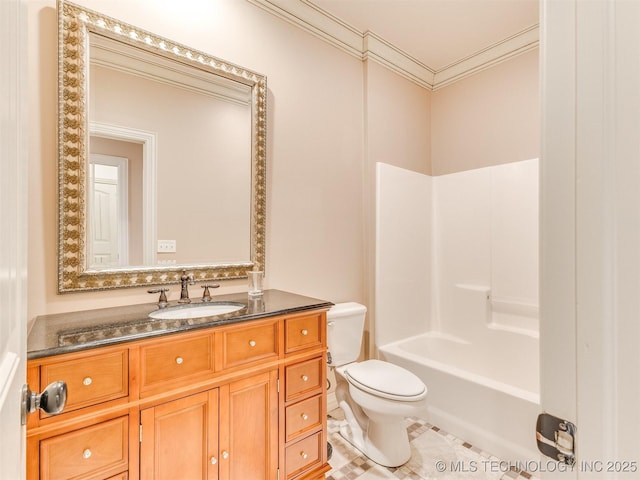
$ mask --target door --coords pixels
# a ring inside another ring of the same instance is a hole
[[[26,377],[26,352],[25,331],[26,325],[27,205],[26,90],[26,3],[19,0],[0,1],[0,112],[2,123],[0,130],[0,433],[0,479],[14,480],[25,477],[25,429],[20,422],[20,391]]]
[[[140,476],[142,480],[160,480],[191,479],[214,480],[218,478],[218,388],[209,391],[186,397],[150,408],[141,411],[141,427]]]
[[[129,246],[128,235],[128,158],[96,154],[91,154],[89,168],[89,193],[90,217],[89,268],[99,268],[125,266],[129,264],[128,255]]]
[[[92,219],[91,223],[92,239],[92,251],[90,268],[117,266],[120,264],[120,258],[117,215],[118,203],[118,185],[101,179],[95,179],[93,183],[92,196],[92,207],[91,211]]]
[[[221,387],[221,400],[220,449],[221,453],[220,480],[271,480],[277,477],[278,459],[278,414],[277,371],[270,371]]]
[[[552,467],[543,459],[541,477],[550,479],[563,478],[640,478],[640,408],[640,266],[640,30],[640,2],[621,0],[600,0],[589,2],[578,0],[544,0],[542,4],[542,52],[543,142],[541,172],[541,399],[543,410],[572,422],[577,425],[576,464],[573,469]]]

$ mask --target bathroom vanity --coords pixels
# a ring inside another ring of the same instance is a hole
[[[243,305],[237,311],[204,318],[153,319],[149,317],[158,305],[148,304],[38,317],[28,339],[28,383],[34,391],[42,391],[52,381],[65,380],[68,393],[65,409],[56,416],[39,411],[27,417],[27,479],[67,478],[100,480],[145,479],[320,480],[330,468],[327,462],[326,404],[326,314],[332,303],[276,290],[266,290],[261,298],[248,298],[246,293],[216,296],[214,301]]]
[[[58,0],[58,111],[59,221],[58,292],[83,292],[129,287],[164,286],[185,281],[187,267],[193,280],[203,283],[248,277],[250,271],[264,271],[266,228],[267,76],[66,0]],[[326,313],[332,303],[269,289],[254,299],[245,293],[217,296],[204,307],[175,309],[175,304],[159,310],[156,303],[38,317],[28,337],[27,380],[31,391],[42,392],[53,382],[66,381],[68,395],[65,408],[55,416],[39,410],[27,418],[27,479],[121,479],[319,480],[328,471],[326,421]],[[93,153],[121,156],[108,148],[111,140],[143,144],[142,157],[131,161],[143,169],[138,182],[129,186],[141,195],[118,197],[123,213],[109,217],[113,225],[124,225],[105,254],[101,240],[92,237],[93,223],[104,214],[92,200],[92,169],[101,164]],[[206,212],[206,223],[186,209],[178,215],[160,216],[159,199],[170,198],[180,189],[188,190],[192,205],[207,205],[212,190],[226,202]],[[152,115],[153,109],[170,110],[168,99],[190,105],[187,117]],[[143,212],[141,221],[131,221],[124,212]],[[35,406],[37,399],[27,392],[25,406]],[[170,239],[168,249],[160,249],[158,238]],[[170,172],[171,177],[159,182],[157,172]],[[162,149],[169,145],[180,145],[179,151]]]

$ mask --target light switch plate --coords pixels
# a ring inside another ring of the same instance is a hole
[[[158,240],[157,251],[157,253],[175,253],[176,251],[176,240]]]

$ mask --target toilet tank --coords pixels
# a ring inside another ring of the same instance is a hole
[[[358,359],[360,354],[366,310],[366,306],[353,302],[335,304],[327,313],[327,342],[330,355],[329,366],[340,366],[353,362]]]

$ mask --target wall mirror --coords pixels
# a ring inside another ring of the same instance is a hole
[[[59,262],[58,291],[63,292],[118,288],[178,282],[183,268],[195,273],[196,280],[243,278],[250,269],[264,270],[265,242],[266,80],[264,76],[70,2],[58,2],[59,65],[58,161],[59,165]]]

